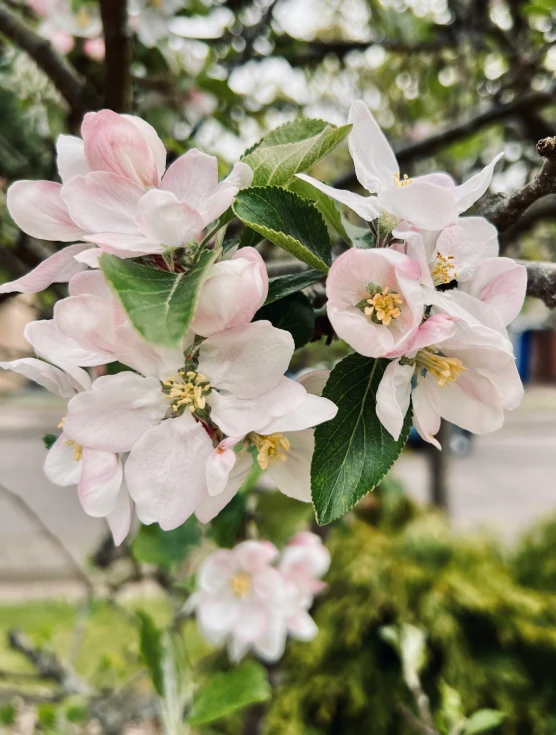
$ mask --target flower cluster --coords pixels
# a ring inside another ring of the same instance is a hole
[[[146,524],[158,522],[165,531],[179,526],[194,513],[203,522],[209,522],[236,494],[255,462],[271,475],[279,490],[302,501],[310,501],[310,463],[313,450],[313,427],[336,416],[337,406],[319,395],[327,376],[326,370],[308,374],[296,381],[285,376],[295,347],[291,334],[263,320],[252,321],[268,294],[268,275],[257,250],[247,247],[212,265],[202,285],[191,327],[177,348],[159,348],[143,340],[108,287],[102,272],[94,268],[103,250],[124,257],[199,250],[198,237],[206,226],[226,211],[241,186],[250,184],[252,171],[240,162],[225,181],[218,183],[216,159],[191,149],[165,171],[165,149],[154,130],[142,120],[105,111],[85,117],[82,139],[62,135],[58,143],[58,164],[62,183],[23,181],[11,185],[7,203],[16,222],[30,235],[69,241],[81,238],[87,242],[66,247],[23,278],[2,287],[2,291],[36,292],[56,281],[69,281],[69,296],[56,303],[53,319],[31,322],[24,333],[37,356],[0,364],[20,373],[69,400],[61,434],[46,458],[45,471],[50,480],[61,485],[77,484],[81,503],[89,515],[107,518],[118,544],[129,532],[133,500],[139,519]],[[105,367],[117,361],[127,368],[111,375]],[[97,368],[95,381],[84,368]]]
[[[436,173],[410,179],[402,175],[392,149],[365,104],[361,101],[352,104],[349,121],[353,126],[348,143],[359,182],[371,194],[367,196],[337,190],[301,173],[297,175],[347,207],[369,222],[378,244],[371,250],[352,249],[341,255],[331,268],[327,282],[328,316],[337,334],[359,353],[372,358],[390,358],[377,394],[377,413],[383,425],[396,440],[400,435],[411,399],[415,425],[423,439],[441,448],[435,437],[442,418],[480,435],[500,428],[506,409],[513,409],[520,403],[523,391],[506,327],[519,313],[526,293],[526,270],[509,258],[498,257],[497,230],[481,216],[461,216],[487,191],[498,156],[483,170],[458,187],[446,173]]]
[[[104,60],[105,50],[104,40],[102,36],[102,26],[99,12],[90,5],[82,5],[77,13],[73,12],[71,0],[27,0],[27,4],[41,20],[39,31],[42,36],[48,39],[59,53],[66,54],[72,51],[75,45],[75,38],[83,39],[83,52],[90,58],[96,61]]]
[[[265,662],[277,662],[283,654],[288,635],[302,641],[312,640],[317,633],[317,627],[308,612],[313,603],[314,596],[325,588],[322,578],[330,566],[330,555],[318,536],[304,531],[294,536],[280,554],[277,548],[268,541],[245,541],[231,550],[220,549],[207,557],[200,566],[197,576],[197,588],[186,604],[185,612],[195,611],[201,633],[210,642],[217,645],[228,644],[230,659],[237,662],[251,649]]]

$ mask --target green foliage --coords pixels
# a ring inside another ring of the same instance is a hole
[[[427,634],[427,658],[420,676],[440,732],[446,735],[449,722],[467,720],[467,727],[497,726],[496,735],[551,735],[556,725],[556,596],[550,591],[527,589],[516,580],[516,568],[490,540],[464,538],[453,533],[444,519],[434,512],[419,511],[388,481],[357,507],[357,517],[332,529],[327,543],[332,553],[332,567],[326,579],[329,588],[313,612],[320,633],[312,643],[290,644],[281,669],[282,683],[277,687],[265,721],[265,735],[326,735],[333,733],[372,733],[376,735],[408,735],[412,733],[400,716],[396,705],[401,702],[415,712],[415,705],[402,676],[399,657],[379,635],[384,626],[412,625]]]
[[[296,349],[301,347],[310,341],[314,333],[315,327],[315,313],[307,297],[301,293],[292,293],[287,296],[262,307],[255,315],[254,320],[268,320],[276,327],[290,332],[294,339]]]
[[[321,280],[323,277],[322,271],[311,269],[303,272],[290,275],[280,276],[269,280],[269,290],[265,305],[272,303],[291,294],[302,290]]]
[[[498,711],[489,709],[483,709],[474,713],[467,721],[463,732],[466,735],[478,735],[481,733],[488,732],[500,726],[503,722],[505,718],[504,714]]]
[[[336,519],[348,511],[364,496],[376,487],[398,457],[406,443],[412,423],[412,411],[408,411],[400,438],[396,442],[382,425],[376,414],[376,394],[383,374],[388,364],[388,360],[373,360],[353,353],[341,361],[333,370],[322,394],[338,405],[338,413],[334,419],[319,426],[315,432],[315,448],[311,471],[312,496],[318,522],[323,525]]]
[[[193,726],[205,725],[229,716],[238,711],[252,704],[266,701],[270,696],[271,692],[267,677],[267,673],[263,666],[253,661],[245,661],[229,671],[216,673],[196,692],[188,722]]]
[[[289,191],[278,187],[253,187],[240,191],[233,206],[236,216],[250,228],[261,234],[264,238],[288,251],[297,258],[320,271],[326,272],[331,264],[331,246],[329,234],[321,214],[313,204]]]
[[[211,534],[214,540],[219,547],[231,548],[236,544],[239,531],[243,524],[247,508],[247,498],[245,494],[238,493],[212,521],[210,526]]]
[[[131,546],[133,556],[138,561],[169,568],[184,560],[199,543],[201,536],[199,525],[195,517],[191,517],[181,526],[171,531],[163,531],[158,524],[142,525]]]
[[[53,434],[45,434],[42,438],[43,443],[46,448],[46,449],[50,450],[59,437]]]
[[[295,179],[288,188],[304,198],[314,201],[317,207],[327,222],[349,246],[353,243],[345,225],[345,220],[336,202],[311,184],[301,179]]]
[[[122,304],[135,328],[146,340],[155,344],[169,347],[177,345],[189,327],[194,314],[201,286],[216,255],[211,251],[206,250],[201,252],[195,265],[186,273],[172,274],[107,254],[102,255],[100,261],[102,270],[107,280]]]
[[[0,725],[12,725],[16,719],[17,709],[15,705],[11,703],[0,706]]]
[[[337,127],[321,120],[307,119],[299,119],[280,126],[265,137],[255,146],[247,151],[242,160],[251,167],[254,172],[253,186],[281,186],[290,182],[296,174],[310,169],[345,139],[351,128],[351,124]]]
[[[164,696],[164,682],[163,661],[164,657],[163,634],[156,626],[151,616],[147,613],[143,611],[137,611],[137,615],[139,622],[139,632],[140,652],[144,663],[148,669],[154,687],[159,696]]]

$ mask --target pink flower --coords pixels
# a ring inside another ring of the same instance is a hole
[[[424,301],[421,284],[421,268],[417,261],[394,250],[385,248],[368,250],[354,249],[348,250],[337,259],[330,270],[327,282],[328,316],[337,334],[359,353],[368,357],[398,356],[405,352],[409,341],[420,327],[424,313]]]
[[[242,432],[224,431],[231,435],[219,443],[206,463],[206,476],[208,496],[196,510],[197,517],[203,524],[213,519],[233,498],[247,477],[252,467],[253,457],[247,448],[254,447],[260,468],[267,472],[280,491],[289,496],[304,502],[311,502],[310,467],[314,449],[314,427],[333,418],[337,412],[337,406],[329,400],[319,396],[329,371],[316,371],[301,376],[296,382],[285,379],[272,391],[263,397],[275,414],[270,420],[259,411],[251,412]]]
[[[482,261],[475,270],[472,279],[460,285],[461,290],[467,294],[494,308],[500,317],[504,325],[511,323],[518,315],[523,305],[526,293],[527,281],[527,273],[525,267],[508,258],[502,257],[492,257]]]
[[[74,37],[78,37],[88,39],[83,46],[85,51],[88,44],[103,44],[101,22],[98,12],[90,6],[82,6],[77,13],[73,12],[70,0],[27,0],[27,3],[43,21],[39,27],[39,33],[50,41],[59,53],[68,54],[74,47]]]
[[[123,474],[120,458],[117,454],[98,450],[76,443],[63,431],[48,453],[44,467],[47,478],[55,484],[62,486],[77,485],[80,502],[86,513],[94,517],[105,517],[112,531],[116,545],[120,545],[130,530],[132,511],[129,496],[126,489],[122,486]],[[90,388],[91,381],[87,373],[79,368],[73,367],[71,375],[56,366],[34,358],[24,358],[19,360],[0,363],[0,368],[12,370],[36,382],[55,394],[65,398],[70,398]]]
[[[372,221],[384,213],[400,221],[405,220],[421,230],[440,230],[455,222],[459,213],[464,212],[486,192],[491,181],[494,167],[502,154],[496,157],[487,167],[460,186],[456,186],[450,176],[444,173],[436,173],[409,179],[400,176],[400,171],[394,152],[364,102],[360,100],[352,104],[347,122],[353,125],[349,138],[349,146],[358,180],[365,190],[377,196],[364,196],[348,191],[337,190],[303,174],[297,175],[334,199],[346,205],[367,221]]]
[[[192,326],[194,332],[204,337],[210,336],[225,329],[250,322],[258,309],[262,306],[268,294],[268,277],[265,265],[258,251],[250,247],[244,247],[236,252],[230,260],[224,260],[213,265],[207,278],[202,286]]]
[[[297,587],[312,601],[313,595],[322,591],[326,586],[321,580],[328,570],[330,565],[330,552],[323,544],[321,538],[315,534],[308,532],[300,532],[291,538],[284,550],[278,567],[286,579]]]

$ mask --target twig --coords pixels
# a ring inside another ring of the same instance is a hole
[[[99,0],[103,26],[106,49],[105,64],[106,73],[105,82],[105,107],[119,113],[125,113],[130,111],[132,106],[131,66],[132,54],[130,37],[128,29],[128,19],[127,0]]]
[[[537,145],[537,152],[545,159],[540,170],[526,186],[515,192],[508,198],[497,197],[493,202],[492,198],[482,210],[482,214],[488,219],[502,232],[510,228],[528,208],[538,200],[547,195],[556,193],[556,138],[550,137],[539,141]]]
[[[525,266],[527,273],[527,295],[540,299],[550,308],[556,308],[556,263],[535,261],[528,261],[518,260],[517,262]]]
[[[46,74],[74,112],[81,116],[87,111],[95,107],[94,93],[84,78],[70,65],[66,59],[55,51],[50,42],[40,36],[17,15],[5,6],[0,5],[0,33],[8,38],[15,44],[28,53],[42,71]]]
[[[0,493],[7,498],[22,511],[27,518],[39,529],[41,534],[57,549],[75,573],[75,575],[83,584],[87,592],[88,596],[92,596],[96,590],[91,580],[59,537],[50,530],[40,517],[27,503],[21,496],[0,484]]]
[[[408,727],[421,735],[439,735],[435,728],[428,725],[415,716],[408,707],[401,703],[398,705],[398,709]]]

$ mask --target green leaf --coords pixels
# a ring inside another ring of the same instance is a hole
[[[335,201],[308,182],[301,179],[295,179],[288,188],[306,199],[313,201],[329,225],[331,225],[345,242],[350,245],[352,244],[350,236],[344,223],[344,219]]]
[[[277,277],[269,280],[269,290],[264,306],[270,304],[291,294],[302,290],[321,280],[323,276],[322,272],[314,269],[310,269],[299,273]]]
[[[53,434],[45,434],[42,438],[43,443],[45,447],[49,450],[50,450],[59,437]]]
[[[314,311],[307,297],[301,293],[293,293],[288,296],[263,307],[255,314],[254,320],[268,320],[276,327],[290,332],[294,339],[296,350],[310,341],[314,333],[315,327],[315,316]]]
[[[242,160],[250,166],[254,172],[253,185],[258,186],[272,185],[279,186],[286,184],[298,173],[308,170],[344,140],[351,129],[351,125],[337,127],[321,120],[311,119],[301,119],[283,125],[273,131],[247,152]]]
[[[238,248],[249,247],[256,247],[263,239],[259,233],[245,226],[240,236],[238,244]]]
[[[215,256],[214,252],[205,249],[200,255],[197,262],[187,273],[173,274],[142,265],[127,259],[122,259],[112,255],[103,254],[100,259],[101,268],[108,282],[119,299],[135,328],[148,341],[158,345],[171,347],[177,345],[189,327],[195,311],[200,289]]]
[[[236,216],[248,226],[273,243],[283,248],[300,260],[323,272],[327,272],[331,262],[331,244],[327,228],[321,214],[313,204],[294,193],[278,187],[253,187],[240,191],[233,206]]]
[[[477,735],[481,733],[489,731],[501,725],[505,718],[505,714],[499,711],[490,709],[483,709],[476,712],[467,720],[464,731],[463,731],[465,735]]]
[[[201,537],[201,532],[197,520],[192,516],[181,526],[171,531],[163,531],[158,524],[146,525],[141,526],[139,532],[132,542],[131,549],[134,558],[138,561],[159,566],[170,567],[174,564],[183,561],[198,543]]]
[[[315,433],[315,450],[311,466],[312,496],[318,522],[323,525],[337,519],[348,511],[364,496],[376,487],[398,457],[406,443],[412,423],[412,410],[408,411],[400,437],[396,442],[380,422],[376,414],[376,392],[389,361],[384,359],[374,360],[353,353],[342,360],[332,371],[322,394],[338,405],[338,414],[334,419],[317,427]]]
[[[189,724],[195,727],[213,722],[228,716],[253,704],[268,700],[271,692],[266,670],[259,664],[252,661],[246,661],[230,671],[217,673],[198,690],[194,698],[191,712],[188,719]]]
[[[164,695],[163,661],[164,655],[163,636],[161,631],[156,627],[151,617],[145,611],[135,611],[139,621],[139,637],[140,651],[143,662],[148,668],[153,685],[156,691],[160,696]]]

